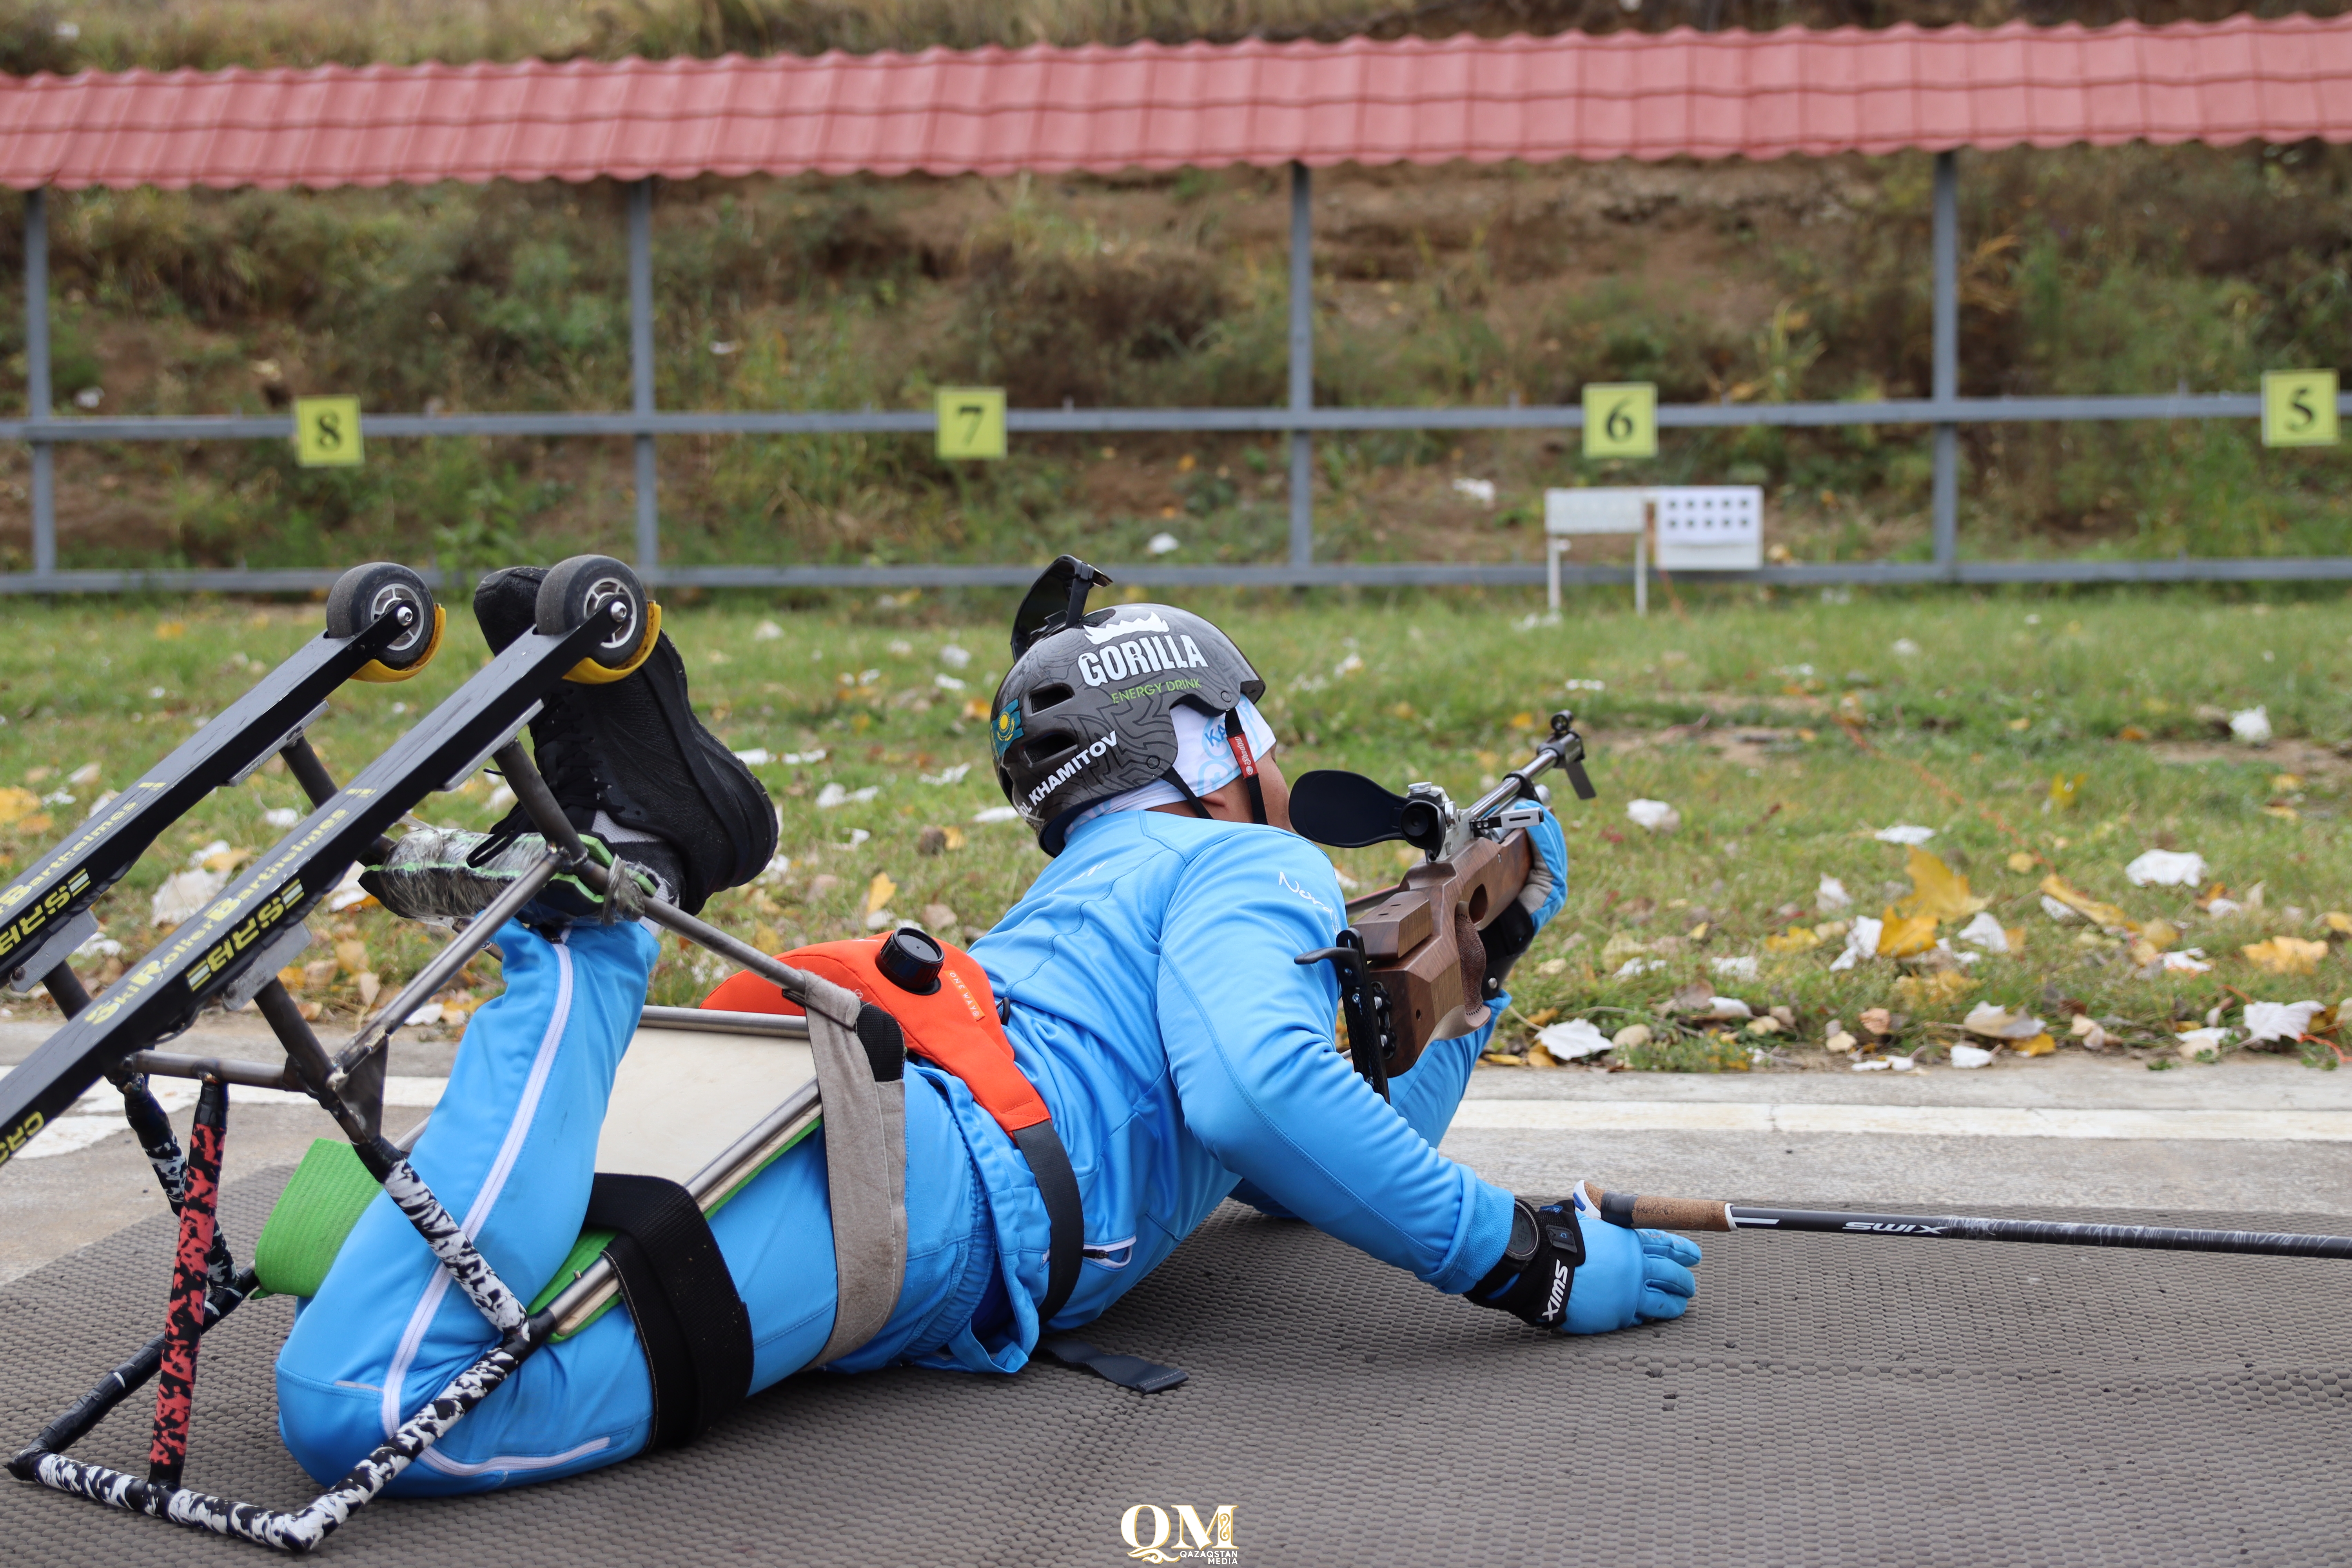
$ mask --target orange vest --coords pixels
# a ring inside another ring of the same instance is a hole
[[[945,959],[935,993],[924,996],[905,991],[882,974],[876,963],[884,937],[819,943],[777,955],[780,962],[807,971],[855,993],[862,1001],[880,1007],[899,1023],[908,1050],[962,1079],[978,1101],[1010,1134],[1051,1120],[1040,1094],[1019,1069],[983,969],[966,951],[938,942]],[[700,1004],[706,1009],[793,1016],[803,1012],[771,982],[744,971],[721,983]]]

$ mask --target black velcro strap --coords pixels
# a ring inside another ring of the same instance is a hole
[[[1182,1369],[1156,1363],[1134,1356],[1100,1352],[1086,1341],[1069,1335],[1041,1341],[1039,1348],[1062,1365],[1090,1370],[1116,1384],[1146,1394],[1160,1392],[1183,1384],[1189,1376]]]
[[[1049,1218],[1049,1271],[1047,1293],[1037,1312],[1040,1327],[1049,1323],[1066,1303],[1077,1281],[1083,1258],[1084,1220],[1079,1189],[1066,1152],[1049,1120],[1019,1130],[1012,1135],[1030,1166]]]
[[[747,1394],[752,1372],[752,1342],[748,1315],[706,1218],[684,1186],[659,1177],[600,1173],[594,1178],[585,1226],[616,1232],[607,1249],[647,1360],[653,1388],[652,1447],[683,1447]]]
[[[895,1017],[881,1008],[869,1004],[861,1005],[856,1020],[856,1032],[868,1057],[874,1080],[878,1083],[898,1082],[903,1079],[906,1054],[903,1031]]]

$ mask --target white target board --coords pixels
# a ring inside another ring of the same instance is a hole
[[[1753,486],[1708,486],[1652,489],[1648,493],[1655,508],[1658,568],[1664,571],[1755,571],[1763,565],[1761,488]]]
[[[1645,525],[1648,491],[1640,488],[1548,489],[1545,492],[1545,529],[1549,536],[1639,534]]]

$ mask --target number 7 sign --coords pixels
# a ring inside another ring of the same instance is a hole
[[[2263,377],[2262,430],[2263,445],[2272,447],[2335,445],[2338,440],[2338,375],[2335,370],[2266,371]]]
[[[950,387],[939,389],[936,394],[937,454],[942,459],[1003,459],[1007,454],[1005,392],[1003,388]]]
[[[1657,451],[1656,390],[1654,384],[1587,384],[1582,390],[1584,455],[1588,458],[1655,458]]]

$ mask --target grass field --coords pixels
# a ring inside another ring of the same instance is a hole
[[[2175,1060],[2173,1024],[2240,998],[2336,1000],[2352,982],[2329,912],[2352,907],[2341,816],[2352,786],[2352,612],[2340,595],[2230,604],[2207,595],[1724,599],[1634,620],[1614,595],[1593,593],[1549,626],[1522,596],[1203,601],[1260,666],[1286,767],[1351,766],[1391,784],[1431,777],[1462,797],[1517,760],[1551,707],[1572,704],[1591,743],[1598,803],[1561,802],[1573,861],[1569,903],[1523,965],[1507,1046],[1548,1015],[1656,1024],[1666,998],[1691,984],[1796,1016],[1794,1035],[1732,1041],[1686,1028],[1632,1055],[1635,1065],[1682,1068],[1821,1065],[1824,1025],[1879,1005],[1909,1016],[1889,1049],[1938,1048],[1979,1000],[2025,1007],[2056,1023],[2083,1007],[2155,1064]],[[873,910],[974,935],[1015,900],[1043,862],[1021,826],[973,820],[1002,801],[988,773],[983,702],[1007,661],[1001,606],[904,597],[793,612],[753,602],[676,605],[668,623],[689,663],[699,704],[731,747],[770,753],[756,770],[779,801],[788,868],[713,901],[713,917],[774,949],[863,931]],[[88,809],[99,788],[120,788],[317,628],[317,607],[215,602],[11,606],[0,663],[0,869],[12,874]],[[1940,971],[1947,959],[1877,959],[1835,973],[1836,919],[1877,914],[1908,890],[1905,850],[1872,837],[1895,823],[1933,828],[1929,846],[2022,940],[2022,952]],[[302,804],[276,765],[194,812],[99,909],[121,958],[86,961],[93,983],[152,943],[156,884],[216,842],[254,852],[278,837],[263,813]],[[330,1020],[357,1016],[366,975],[396,984],[439,939],[370,908],[312,920],[320,942],[290,978]],[[462,612],[436,664],[408,685],[348,688],[312,733],[331,768],[346,778],[486,658]],[[2039,884],[2053,872],[2139,921],[2168,921],[2213,968],[2168,973],[2122,940],[2043,913]],[[2132,888],[2122,868],[2148,847],[2197,851],[2212,868],[2199,888]],[[672,946],[656,977],[656,1001],[690,1002],[723,971]],[[2328,945],[2310,974],[2269,973],[2241,949],[2281,934]],[[426,821],[487,825],[489,779],[425,804]],[[2277,738],[2259,749],[2231,741],[2215,716],[2262,706]],[[1364,891],[1397,869],[1393,846],[1334,857]],[[1637,796],[1675,805],[1680,828],[1653,835],[1626,820]],[[494,963],[446,999],[455,1013],[495,993]],[[2197,902],[2218,881],[2248,908],[2216,918]],[[1822,878],[1841,879],[1853,907],[1819,909]]]

